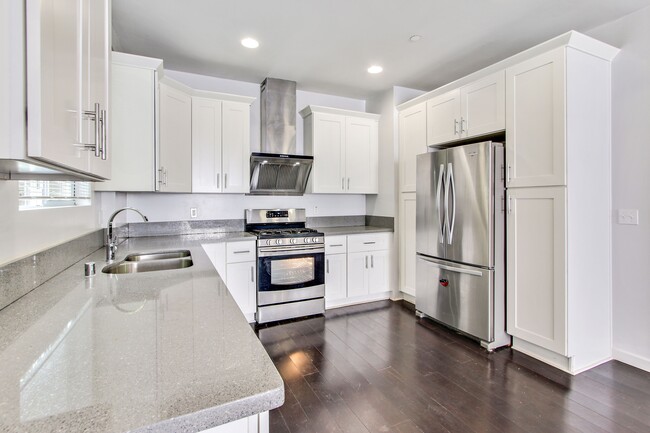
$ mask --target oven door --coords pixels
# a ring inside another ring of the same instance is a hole
[[[324,297],[324,246],[312,247],[275,248],[271,247],[258,250],[258,261],[257,265],[258,285],[257,301],[259,306]]]

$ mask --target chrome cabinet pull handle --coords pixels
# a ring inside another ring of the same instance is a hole
[[[369,256],[371,257],[371,268],[374,268],[374,255]]]
[[[347,184],[347,188],[349,191],[350,187],[350,179],[348,176]]]
[[[220,188],[220,178],[221,174],[219,173],[217,174],[216,187],[219,188]]]
[[[255,267],[251,266],[251,282],[255,283],[254,282],[254,268]]]
[[[462,135],[466,130],[464,126],[465,123],[466,125],[466,121],[465,119],[461,117],[460,126],[460,134]]]
[[[454,119],[454,135],[458,135],[459,134],[458,131],[458,123],[459,123],[457,119]]]
[[[224,189],[227,189],[228,187],[228,180],[227,173],[225,173],[224,176]]]
[[[342,190],[345,190],[345,177],[343,177],[342,180]]]
[[[326,261],[326,273],[330,274],[328,273],[330,273],[329,260],[328,258]]]
[[[341,247],[344,245],[342,244],[334,244],[330,245],[330,247]]]
[[[509,196],[508,199],[508,214],[511,214],[512,212],[512,196]]]
[[[106,122],[107,124],[107,112],[105,109],[101,111],[101,120],[100,118],[101,124],[101,160],[107,160],[108,154],[107,129]]]
[[[374,244],[377,242],[373,241],[371,242],[363,242],[364,245],[369,245]]]
[[[239,254],[248,253],[251,251],[249,250],[240,250],[232,252],[235,254]]]
[[[511,166],[509,163],[507,166],[507,184],[509,184],[511,180]]]

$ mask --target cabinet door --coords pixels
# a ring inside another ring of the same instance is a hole
[[[239,307],[249,321],[253,320],[256,307],[256,285],[255,262],[243,262],[239,263],[231,263],[227,264],[226,277],[226,285],[232,296]]]
[[[347,296],[347,274],[346,270],[347,266],[346,259],[346,254],[327,254],[325,257],[325,299],[326,303],[346,298]]]
[[[411,192],[416,190],[416,155],[427,152],[427,132],[426,103],[423,102],[399,113],[399,170],[400,174],[399,189],[400,192]]]
[[[191,147],[192,121],[191,98],[188,94],[165,83],[160,83],[160,168],[160,192],[191,192]]]
[[[350,193],[356,193],[361,194],[378,192],[378,180],[377,176],[378,162],[378,121],[370,119],[351,117],[346,117],[345,144],[345,159],[346,191]]]
[[[462,112],[460,128],[461,137],[470,137],[483,135],[500,131],[505,129],[505,72],[503,70],[461,88],[461,102]]]
[[[347,254],[347,293],[349,298],[366,295],[368,294],[368,268],[370,264],[369,252],[356,252]]]
[[[219,274],[222,279],[225,283],[226,271],[226,243],[220,242],[221,243],[202,244],[202,246],[216,270]]]
[[[506,130],[508,138],[506,153],[508,187],[549,186],[566,184],[566,176],[565,161],[566,157],[565,134],[565,48],[561,47],[506,69]]]
[[[81,10],[81,0],[28,0],[26,4],[27,80],[28,155],[36,158],[79,171],[87,171],[90,151],[83,148],[81,133],[85,125],[91,121],[83,118],[81,102],[82,94],[81,57],[78,51],[82,39]]]
[[[222,120],[223,154],[223,192],[228,193],[248,193],[250,188],[250,104],[237,102],[223,101]]]
[[[111,180],[106,182],[100,182],[95,185],[95,191],[155,191],[155,109],[155,89],[156,85],[155,70],[118,64],[113,64],[111,75],[110,152],[110,159],[113,167]]]
[[[313,151],[314,161],[311,176],[312,192],[317,193],[342,193],[345,189],[344,157],[345,158],[344,150],[345,116],[320,113],[312,113],[313,120]]]
[[[111,116],[109,96],[110,79],[111,25],[111,15],[110,0],[84,0],[83,4],[86,24],[87,23],[82,54],[83,62],[82,97],[84,110],[93,110],[94,105],[98,102],[103,114],[103,126],[99,131],[103,136],[101,143],[107,153],[107,158],[97,157],[94,152],[88,152],[89,164],[89,172],[103,178],[111,178],[111,164],[112,153],[109,149],[112,139],[110,135]],[[86,134],[83,142],[95,142],[95,122],[86,122],[85,127]]]
[[[400,224],[400,290],[405,293],[414,296],[416,295],[415,288],[416,258],[416,193],[409,193],[407,194],[402,194],[400,200],[400,212],[399,216]]]
[[[192,143],[192,192],[199,192],[206,193],[221,192],[222,184],[222,105],[221,101],[207,98],[192,97],[191,139]]]
[[[388,262],[389,254],[388,250],[383,250],[379,251],[373,251],[368,253],[369,258],[368,277],[367,281],[368,287],[368,293],[381,293],[389,291],[389,264]]]
[[[566,189],[562,187],[522,188],[508,190],[507,239],[507,333],[560,354],[567,355],[566,323],[567,319],[566,264]]]
[[[461,109],[460,96],[460,90],[457,89],[433,98],[427,102],[427,145],[434,145],[455,140],[460,138],[460,113]]]

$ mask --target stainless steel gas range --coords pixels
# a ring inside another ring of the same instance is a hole
[[[324,297],[325,290],[324,281],[324,234],[305,227],[306,218],[305,209],[248,209],[246,213],[246,231],[257,235],[257,307],[256,320],[258,324],[311,315],[322,314],[325,308]]]

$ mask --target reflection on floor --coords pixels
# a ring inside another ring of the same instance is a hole
[[[322,316],[262,328],[256,331],[285,381],[285,404],[271,413],[271,433],[326,432],[364,433],[369,432],[496,432],[585,432],[594,433],[617,432],[650,432],[650,374],[614,361],[573,377],[524,355],[505,349],[489,355],[476,343],[428,320],[417,320],[412,311],[395,302],[387,301],[331,310]]]

